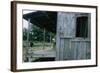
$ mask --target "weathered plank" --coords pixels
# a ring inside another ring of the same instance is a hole
[[[71,51],[71,38],[64,38],[64,47],[63,56],[64,56],[63,60],[70,60],[71,58],[70,49]]]

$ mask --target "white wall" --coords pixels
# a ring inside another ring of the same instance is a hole
[[[10,17],[11,19],[10,14],[10,7],[11,9],[10,5],[10,1],[12,0],[0,0],[0,73],[12,73],[10,70],[10,28],[11,30],[10,25]],[[87,73],[85,72],[94,73],[99,73],[100,71],[100,65],[98,67],[85,68],[69,69],[54,70],[38,71],[34,71],[34,73],[50,73],[54,72],[55,73],[55,72],[60,73]],[[100,8],[100,0],[34,0],[32,1],[36,1],[45,2],[43,1],[48,2],[53,2],[62,3],[73,4],[77,4],[92,5],[99,5]],[[100,55],[100,47],[98,44],[98,50],[99,54],[97,55]],[[98,30],[99,32],[100,30],[100,25],[98,25]],[[99,61],[98,60],[99,64],[100,64],[100,56],[98,59]],[[100,38],[98,38],[98,43],[100,43]],[[29,72],[25,72],[28,73],[33,73],[33,71]],[[98,33],[98,37],[100,37],[100,33]],[[100,9],[99,12],[97,13],[100,13]],[[97,15],[100,16],[100,14]],[[100,19],[100,17],[97,18]],[[100,20],[99,22],[98,24],[100,23]],[[33,0],[29,0],[31,1]]]

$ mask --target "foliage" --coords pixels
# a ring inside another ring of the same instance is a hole
[[[38,41],[39,42],[44,41],[44,30],[43,29],[36,26],[37,25],[32,25],[30,30],[29,28],[29,32],[28,31],[28,29],[24,28],[23,29],[23,39],[24,41],[28,39],[27,38],[28,33],[29,33],[29,39],[28,40],[33,42],[36,41],[34,42]],[[52,40],[54,38],[55,34],[46,30],[45,33],[45,40],[46,42],[50,42],[50,37],[51,37]],[[50,35],[51,35],[52,36],[50,36]]]

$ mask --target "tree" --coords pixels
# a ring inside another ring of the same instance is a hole
[[[30,29],[29,36],[29,41],[32,41],[35,42],[33,41],[37,42],[35,41],[42,42],[44,40],[43,37],[44,33],[43,35],[43,29],[38,27],[37,26],[33,24],[31,27],[33,28]],[[51,41],[50,38],[52,39],[53,37],[54,39],[55,33],[53,33],[49,31],[46,30],[45,33],[45,42],[50,42]],[[27,31],[28,31],[25,27],[23,30],[23,39],[24,41],[27,40]]]

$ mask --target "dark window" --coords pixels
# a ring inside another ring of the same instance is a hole
[[[84,37],[84,38],[88,36],[88,17],[84,16],[85,17],[78,17],[76,23],[76,37]]]

